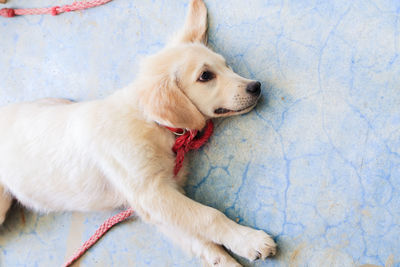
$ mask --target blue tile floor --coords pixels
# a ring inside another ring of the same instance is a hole
[[[262,81],[263,97],[256,109],[247,115],[216,121],[216,133],[206,147],[190,155],[192,172],[186,189],[190,197],[216,208],[243,224],[265,230],[275,236],[280,248],[280,254],[272,259],[250,263],[240,259],[245,266],[358,266],[366,264],[382,266],[400,266],[400,4],[397,0],[324,1],[310,0],[284,1],[280,0],[206,0],[209,10],[210,32],[210,46],[226,57],[233,69],[242,75]],[[169,1],[161,0],[145,1],[115,0],[107,5],[85,11],[54,16],[28,16],[9,19],[0,18],[0,105],[46,97],[63,97],[79,101],[103,97],[128,84],[135,78],[140,59],[161,49],[168,39],[183,23],[188,3],[183,0]],[[58,266],[113,213],[92,213],[36,214],[15,205],[0,232],[0,266]],[[200,266],[200,261],[187,256],[150,226],[135,218],[112,230],[75,266]],[[54,5],[52,0],[11,0],[4,6],[31,7]],[[73,1],[61,0],[59,5]]]

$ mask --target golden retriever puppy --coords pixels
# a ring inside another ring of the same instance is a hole
[[[207,265],[220,266],[240,266],[224,249],[222,245],[237,255],[253,260],[275,254],[276,246],[272,238],[264,232],[237,224],[217,210],[198,203],[185,196],[181,188],[186,175],[184,168],[174,177],[175,154],[171,149],[175,141],[175,135],[163,126],[187,129],[203,129],[207,119],[240,114],[250,111],[255,106],[260,94],[260,83],[246,79],[234,73],[227,65],[223,57],[207,48],[207,10],[202,0],[192,0],[184,28],[165,49],[145,61],[135,82],[105,99],[79,103],[75,103],[61,99],[46,99],[34,102],[10,105],[0,109],[0,220],[2,224],[13,197],[29,208],[42,212],[61,211],[90,211],[132,207],[138,215],[146,221],[155,225],[183,248],[204,260]]]

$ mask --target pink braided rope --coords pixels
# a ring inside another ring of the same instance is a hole
[[[68,261],[69,262],[65,263],[63,267],[67,267],[69,266],[78,259],[91,247],[111,228],[115,225],[125,220],[130,217],[133,213],[133,209],[130,208],[117,214],[110,218],[106,220],[86,242],[74,253]]]
[[[91,8],[105,4],[113,0],[92,0],[94,1],[89,1],[75,2],[69,5],[49,7],[45,8],[36,8],[22,9],[18,9],[4,8],[0,10],[0,16],[7,17],[13,17],[17,15],[36,15],[49,14],[54,16],[61,13],[74,11],[86,9]]]

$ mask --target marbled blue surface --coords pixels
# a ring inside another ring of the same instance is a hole
[[[216,133],[205,148],[190,155],[192,171],[187,188],[190,197],[216,208],[243,224],[265,230],[275,236],[280,248],[279,257],[254,263],[242,262],[250,266],[357,266],[365,264],[400,266],[400,60],[399,56],[400,2],[396,0],[359,1],[281,0],[217,0],[208,0],[211,47],[226,57],[229,64],[240,74],[261,81],[263,85],[263,97],[256,109],[247,115],[216,121]],[[0,18],[0,105],[46,97],[63,97],[79,101],[103,97],[128,84],[135,78],[140,58],[161,49],[168,39],[183,23],[188,1],[143,1],[115,0],[107,5],[90,10],[56,16],[29,16],[10,19]],[[111,213],[38,215],[14,206],[0,232],[0,266],[59,266]],[[115,228],[79,262],[80,266],[200,266],[200,261],[187,256],[149,225],[134,219]],[[56,4],[49,0],[10,0],[6,6],[36,7]],[[72,2],[64,0],[57,4]]]

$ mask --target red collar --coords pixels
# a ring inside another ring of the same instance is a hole
[[[187,131],[186,129],[182,128],[175,128],[167,126],[162,126],[165,128],[169,130],[173,133],[178,136],[180,136],[186,133]]]
[[[172,149],[176,154],[176,161],[174,169],[174,175],[176,176],[181,168],[183,164],[185,153],[191,150],[197,149],[204,145],[210,137],[212,135],[214,126],[212,121],[208,120],[205,127],[202,131],[194,130],[188,130],[180,128],[176,128],[165,126],[164,127],[172,132],[178,136]]]

